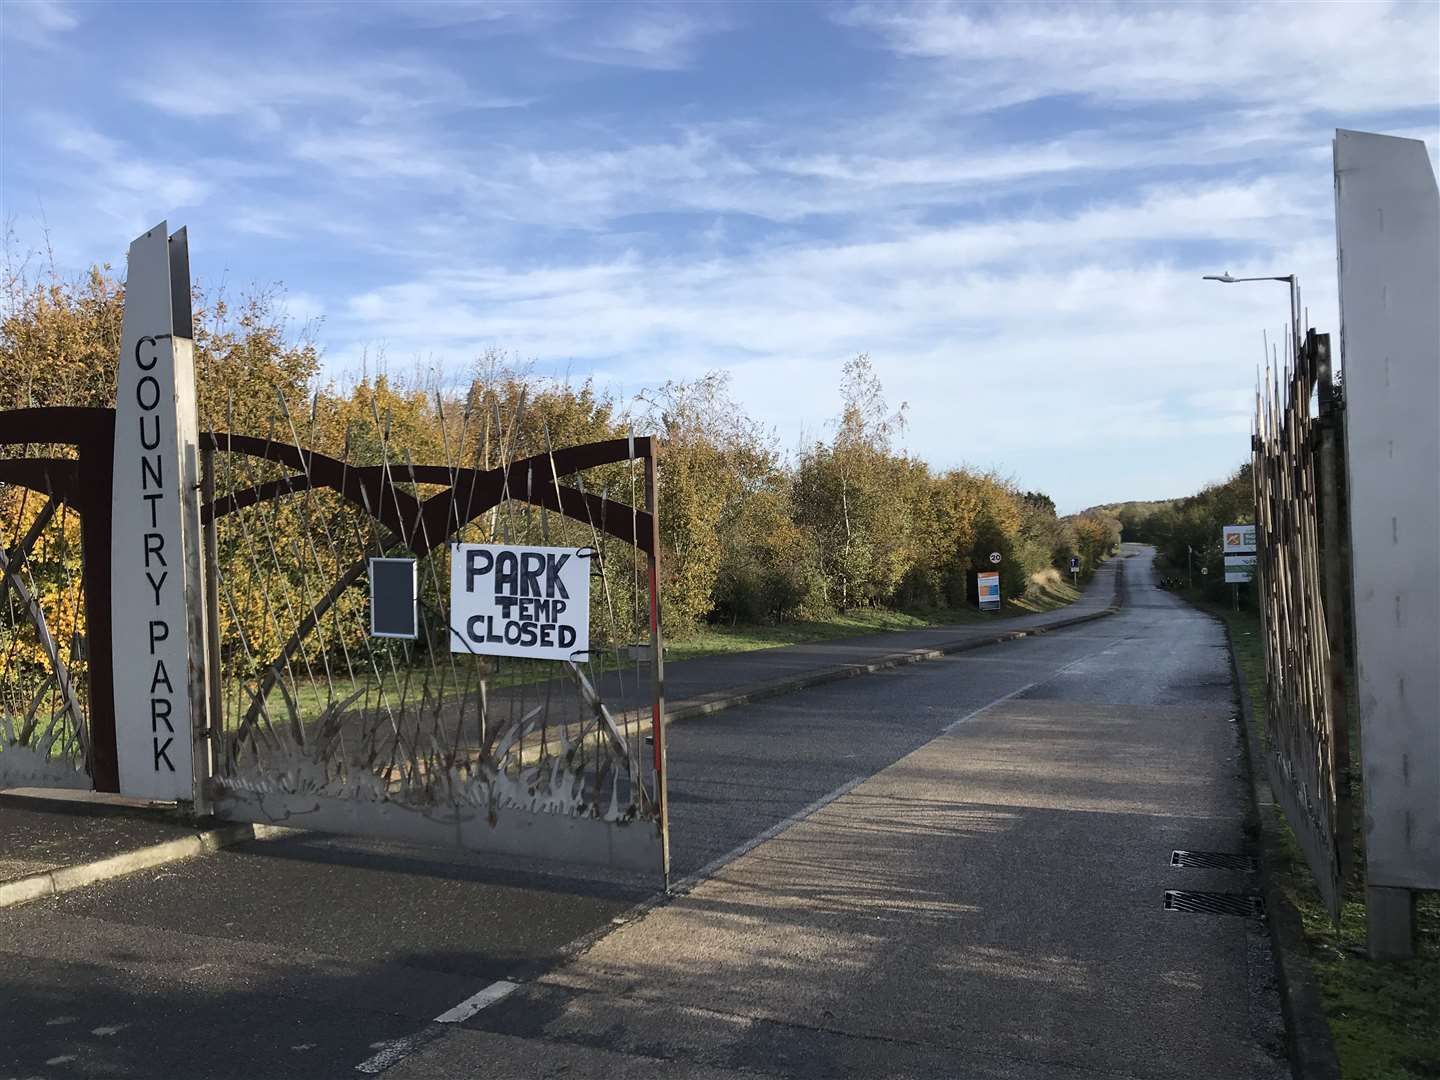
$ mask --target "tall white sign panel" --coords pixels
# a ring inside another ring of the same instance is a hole
[[[1440,889],[1440,309],[1440,199],[1424,142],[1342,130],[1333,141],[1353,595],[1365,800],[1367,884],[1373,888]]]
[[[204,715],[204,610],[200,556],[197,433],[188,261],[184,231],[169,238],[163,222],[134,241],[129,249],[121,351],[118,367],[112,517],[113,674],[120,791],[124,794],[157,799],[191,799],[195,794],[194,718]]]

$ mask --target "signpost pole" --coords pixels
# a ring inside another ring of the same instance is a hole
[[[662,874],[667,892],[670,884],[670,861],[668,807],[668,776],[664,724],[665,695],[664,690],[664,649],[659,590],[660,529],[658,508],[657,441],[652,435],[647,441],[645,460],[645,507],[651,518],[651,547],[648,556],[648,579],[650,598],[651,661],[653,694],[652,721],[656,799],[661,842]]]
[[[203,739],[196,742],[196,813],[203,813],[211,810],[209,782],[222,747],[223,727],[220,630],[218,528],[213,512],[215,493],[215,447],[208,444],[201,449],[202,505],[210,513],[208,519],[202,519],[206,610],[205,615],[206,630],[205,637],[206,656],[204,684],[207,692]]]

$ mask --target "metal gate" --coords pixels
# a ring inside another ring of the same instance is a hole
[[[109,556],[114,413],[109,409],[52,407],[0,411],[0,585],[0,787],[54,787],[118,791],[114,736],[113,688],[110,676]]]
[[[526,405],[505,419],[494,401],[433,401],[443,435],[442,462],[420,464],[372,395],[367,409],[322,416],[318,399],[298,421],[282,399],[265,436],[216,433],[200,437],[208,572],[211,776],[207,794],[220,818],[338,831],[668,873],[656,557],[655,446],[651,438],[621,438],[556,450],[540,422],[541,452],[518,454]],[[459,542],[566,544],[590,555],[593,604],[590,652],[563,663],[452,653],[448,612],[451,544]],[[379,638],[368,632],[367,566],[372,557],[413,557],[419,586],[418,636],[412,641]],[[612,712],[606,701],[643,699],[653,707]]]

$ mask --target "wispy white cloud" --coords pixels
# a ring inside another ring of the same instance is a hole
[[[132,151],[120,141],[101,134],[85,126],[72,126],[62,119],[53,118],[53,138],[56,148],[80,163],[94,180],[88,185],[96,198],[98,208],[131,222],[145,219],[144,206],[163,215],[165,208],[181,208],[202,203],[211,191],[209,183],[184,166],[168,162],[159,165]]]
[[[4,6],[4,13],[0,20],[0,39],[9,39],[29,46],[47,48],[57,44],[60,37],[80,26],[80,20],[73,5],[56,0],[10,0]]]
[[[393,25],[397,21],[452,33],[465,32],[481,36],[540,33],[570,19],[579,5],[556,0],[546,3],[537,3],[532,0],[374,0],[366,4],[331,4],[331,13],[381,26]]]
[[[976,107],[992,108],[1055,94],[1080,94],[1106,103],[1205,100],[1275,102],[1350,112],[1434,105],[1440,50],[1440,7],[1432,3],[1375,2],[1362,4],[1160,5],[1101,3],[1062,5],[1009,4],[983,8],[949,3],[863,4],[836,12],[843,24],[868,30],[901,54],[937,61],[945,81],[934,89],[943,93],[966,92]]]
[[[676,70],[690,66],[703,39],[732,28],[732,19],[718,5],[626,4],[610,6],[601,20],[550,38],[548,46],[553,55],[585,62],[657,70]]]
[[[283,60],[273,56],[260,66],[220,57],[199,58],[184,80],[130,79],[123,85],[134,99],[172,115],[193,119],[242,117],[269,129],[280,127],[287,120],[319,110],[336,110],[343,123],[402,123],[427,109],[472,110],[521,107],[533,100],[524,96],[494,94],[470,87],[462,76],[423,60],[376,59],[359,66],[351,60],[307,54]]]
[[[857,351],[871,351],[893,397],[912,401],[911,448],[937,463],[1018,461],[1041,450],[1069,452],[1093,444],[1098,429],[1115,445],[1138,446],[1245,431],[1248,420],[1246,392],[1260,348],[1257,326],[1279,324],[1285,306],[1279,294],[1204,285],[1202,266],[1132,249],[1138,238],[1164,246],[1200,236],[1243,244],[1289,270],[1311,276],[1319,324],[1333,326],[1327,223],[1306,204],[1324,196],[1324,176],[1309,195],[1272,180],[1166,189],[1065,215],[1013,218],[865,243],[808,243],[725,258],[648,260],[633,253],[609,261],[514,272],[499,266],[437,272],[367,291],[333,311],[327,329],[355,342],[386,342],[392,358],[418,356],[459,372],[486,345],[511,346],[556,367],[583,357],[629,388],[723,364],[734,372],[736,388],[761,419],[777,426],[788,444],[831,412],[839,364]],[[998,401],[1021,407],[1052,392],[1065,407],[1047,411],[1044,424],[1020,426]]]

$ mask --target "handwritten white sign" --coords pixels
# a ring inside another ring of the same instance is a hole
[[[452,652],[562,660],[583,660],[588,652],[591,549],[472,544],[452,544],[450,632]]]

